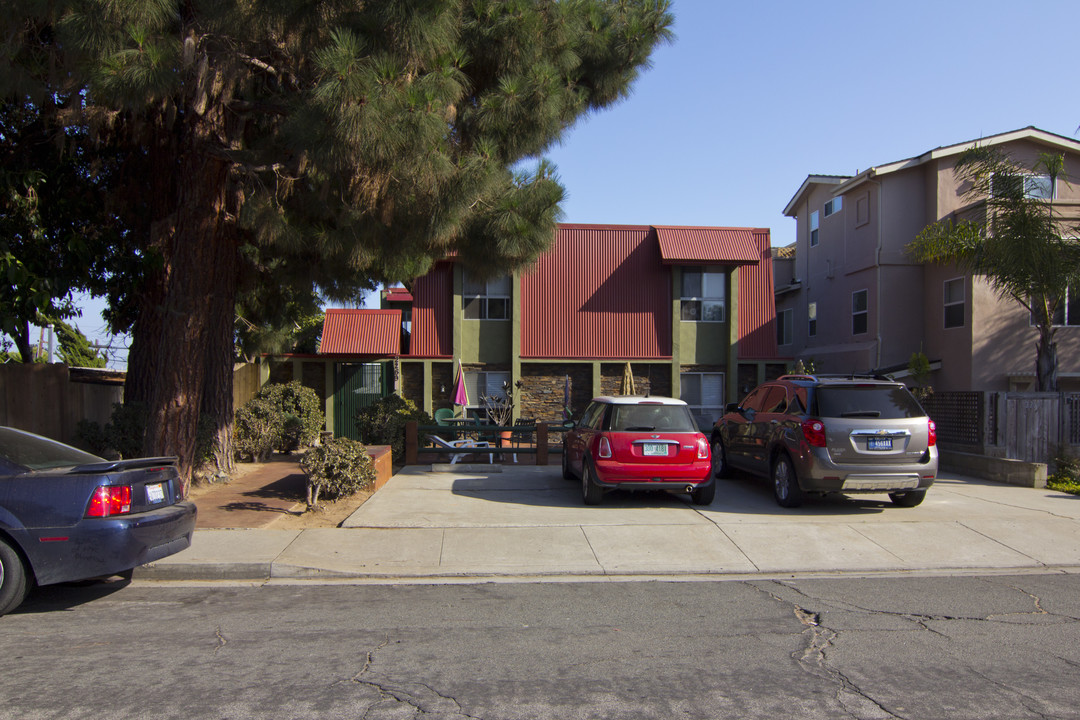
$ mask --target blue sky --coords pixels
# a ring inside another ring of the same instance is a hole
[[[794,243],[795,222],[781,213],[808,174],[854,174],[868,167],[915,156],[934,148],[1032,125],[1079,140],[1080,106],[1073,35],[1080,26],[1080,2],[1073,0],[1006,2],[999,0],[910,0],[905,3],[768,1],[735,4],[718,0],[673,0],[675,42],[654,52],[653,67],[640,76],[629,99],[580,121],[549,154],[567,191],[563,221],[581,223],[736,226],[770,227],[774,247]],[[105,338],[99,303],[87,302],[78,325],[90,338]]]

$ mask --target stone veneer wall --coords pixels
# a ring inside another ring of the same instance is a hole
[[[424,409],[423,364],[418,362],[401,362],[400,393],[403,398],[412,402],[417,408]]]
[[[517,392],[519,400],[519,417],[544,422],[562,422],[566,376],[570,377],[570,402],[571,416],[575,418],[579,416],[593,396],[592,387],[592,368],[590,364],[574,363],[523,363],[521,367],[521,378],[523,385]]]

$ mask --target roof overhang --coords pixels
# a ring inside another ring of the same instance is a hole
[[[768,232],[747,228],[697,227],[674,226],[654,226],[659,241],[662,263],[668,265],[756,265],[761,261],[762,251],[755,238],[755,232]]]
[[[814,187],[820,185],[838,186],[850,179],[850,176],[816,175],[808,175],[796,193],[785,207],[783,212],[784,216],[793,217],[797,215],[797,208],[801,203],[805,195]]]
[[[402,327],[402,310],[328,309],[325,313],[324,325],[318,355],[360,355],[372,357],[392,357],[400,354],[400,343]]]

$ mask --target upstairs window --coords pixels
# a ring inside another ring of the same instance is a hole
[[[681,320],[691,322],[724,322],[726,301],[726,273],[712,268],[684,268],[682,274]]]
[[[813,211],[810,216],[810,246],[813,247],[818,245],[819,237],[820,216],[818,211]]]
[[[808,305],[808,337],[816,337],[817,333],[817,314],[818,316],[817,302],[810,302]]]
[[[1054,184],[1050,176],[1045,174],[1036,174],[1014,175],[998,173],[991,178],[991,193],[996,197],[1005,197],[1022,193],[1023,197],[1030,199],[1038,199],[1049,200],[1054,198]]]
[[[838,212],[842,209],[842,196],[838,196],[826,202],[824,208],[824,216],[827,217]]]
[[[793,311],[790,309],[786,309],[777,313],[777,342],[779,346],[791,345],[793,341],[793,330],[792,321]]]
[[[868,291],[864,289],[852,293],[852,334],[856,335],[868,333]]]
[[[1056,306],[1052,320],[1052,325],[1056,327],[1080,326],[1080,291],[1074,291],[1070,286],[1066,291],[1066,296],[1064,302],[1058,302]],[[1031,326],[1037,326],[1037,319],[1033,313],[1031,316]]]
[[[965,314],[965,282],[963,277],[945,281],[943,298],[944,306],[944,328],[955,328],[964,326]]]
[[[511,276],[504,276],[487,280],[479,280],[472,278],[466,273],[463,279],[463,290],[464,318],[469,319],[509,320],[511,316]]]

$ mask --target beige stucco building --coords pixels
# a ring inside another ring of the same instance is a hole
[[[984,277],[968,275],[953,266],[913,263],[904,250],[922,229],[937,220],[978,217],[985,204],[965,199],[954,169],[961,154],[975,145],[998,146],[1022,165],[1032,168],[1040,153],[1063,154],[1066,168],[1052,189],[1032,175],[1036,191],[1053,192],[1055,210],[1073,226],[1080,224],[1080,142],[1030,127],[1020,130],[939,148],[912,158],[870,168],[854,176],[809,175],[783,211],[798,223],[794,251],[783,249],[774,260],[779,352],[803,359],[812,359],[819,372],[861,372],[905,368],[913,352],[923,351],[933,363],[932,385],[939,390],[995,390],[1028,389],[1034,385],[1036,329],[1031,326],[1027,311],[1013,301],[999,299]],[[1057,335],[1060,388],[1080,390],[1080,291],[1078,287],[1075,318],[1068,307]]]

